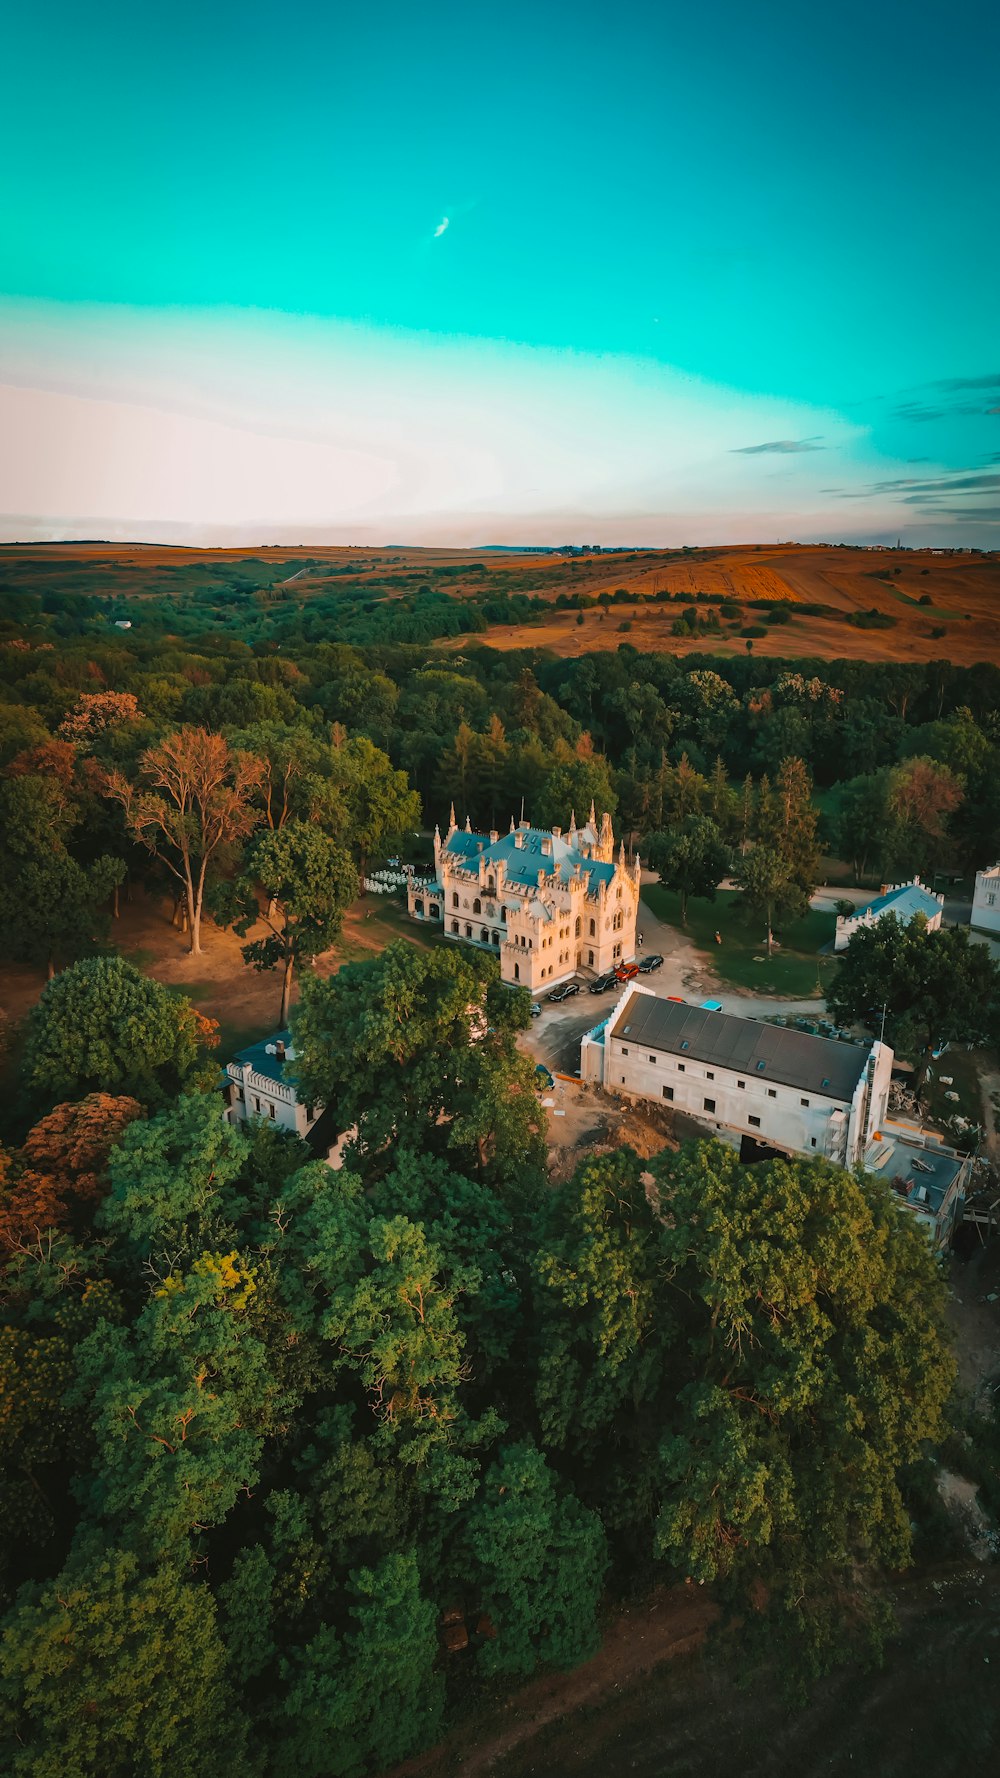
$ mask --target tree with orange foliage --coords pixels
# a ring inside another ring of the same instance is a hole
[[[95,693],[81,693],[76,705],[67,715],[59,726],[58,734],[66,742],[89,742],[108,730],[143,720],[144,714],[134,693],[109,690]]]
[[[0,1250],[11,1254],[49,1230],[65,1230],[76,1220],[74,1213],[82,1205],[94,1206],[104,1194],[106,1183],[104,1171],[110,1152],[127,1126],[143,1112],[137,1099],[98,1092],[89,1094],[79,1101],[61,1103],[35,1125],[25,1139],[19,1155],[0,1154]]]
[[[232,750],[225,739],[202,728],[186,726],[142,754],[138,785],[117,770],[101,775],[102,793],[122,804],[128,829],[168,869],[181,885],[186,905],[191,953],[200,954],[201,920],[208,872],[233,846],[246,837],[261,818],[249,800],[265,779],[265,762],[255,755]]]

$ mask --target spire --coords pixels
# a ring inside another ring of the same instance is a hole
[[[512,815],[510,822],[510,832],[513,833],[515,832],[515,821]]]
[[[626,860],[625,856],[624,839],[620,840],[619,853],[619,868],[623,870],[625,869]]]
[[[440,833],[439,824],[435,822],[434,837],[436,841],[440,841]]]
[[[465,826],[465,833],[471,833],[471,824],[470,817],[467,815]]]
[[[596,832],[596,823],[597,821],[595,803],[593,798],[592,798],[590,807],[589,822]]]
[[[453,831],[456,827],[457,823],[456,822],[454,802],[452,801],[450,805],[449,820],[449,832]]]
[[[576,833],[575,808],[571,812],[569,828],[568,832],[572,835]]]

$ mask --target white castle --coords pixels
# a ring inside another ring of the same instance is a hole
[[[540,831],[523,820],[504,835],[474,833],[467,819],[464,829],[457,827],[453,805],[446,835],[434,828],[434,881],[411,877],[407,893],[408,912],[416,919],[439,921],[447,937],[481,946],[499,956],[502,980],[526,986],[533,993],[569,980],[579,972],[598,974],[634,957],[641,866],[638,856],[627,863],[622,842],[616,856],[611,817],[605,812],[598,823],[593,803],[586,826],[577,827],[574,814],[565,835],[560,827]]]

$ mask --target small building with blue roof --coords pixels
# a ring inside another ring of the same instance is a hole
[[[908,925],[919,914],[926,920],[926,930],[934,930],[941,926],[944,897],[927,890],[916,877],[909,883],[887,886],[878,897],[849,915],[837,917],[834,949],[837,953],[846,949],[855,933],[863,928],[874,926],[881,919],[892,913],[901,925]]]

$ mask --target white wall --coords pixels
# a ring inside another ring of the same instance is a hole
[[[994,866],[977,873],[971,919],[972,926],[985,931],[1000,933],[1000,867]]]
[[[249,1121],[257,1118],[275,1123],[279,1127],[304,1136],[311,1126],[306,1114],[306,1107],[298,1102],[291,1088],[235,1063],[230,1063],[226,1068],[231,1081],[232,1122]]]

